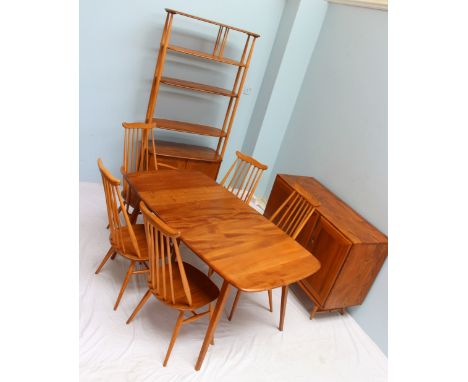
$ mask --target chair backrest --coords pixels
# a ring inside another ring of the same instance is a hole
[[[151,170],[149,169],[157,170],[158,166],[156,156],[156,152],[154,134],[155,123],[131,123],[123,122],[122,125],[124,129],[124,154],[122,170],[124,173],[141,172]]]
[[[175,293],[180,292],[174,289],[174,282],[175,278],[180,278],[183,288],[183,292],[185,296],[188,306],[192,305],[192,299],[190,289],[179,249],[177,240],[180,236],[180,233],[169,226],[147,208],[143,202],[140,202],[140,209],[143,215],[147,242],[148,246],[149,264],[149,268],[148,281],[151,289],[156,292],[156,295],[165,302],[175,304],[176,300]],[[175,262],[173,262],[171,256],[173,253],[175,257]]]
[[[101,159],[98,159],[98,165],[102,178],[105,195],[112,245],[127,253],[132,253],[137,254],[138,257],[141,257],[136,237],[133,230],[127,213],[125,209],[122,197],[119,188],[120,180],[112,176],[108,170],[104,166]],[[131,243],[132,248],[126,248],[122,230],[125,226],[127,228]],[[123,223],[121,220],[121,213],[123,217]],[[119,206],[121,211],[119,213]]]
[[[302,187],[297,184],[293,185],[294,191],[289,196],[275,212],[270,218],[270,220],[290,236],[295,240],[320,203],[309,195],[307,193]]]
[[[264,165],[253,158],[238,151],[236,151],[236,159],[220,183],[223,186],[229,191],[233,193],[247,204],[248,204],[253,196],[259,181],[264,171],[267,170],[268,166]]]

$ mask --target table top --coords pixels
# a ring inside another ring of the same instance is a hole
[[[290,284],[305,278],[319,270],[321,264],[313,255],[275,225],[206,175],[196,171],[184,170],[162,170],[151,172],[128,174],[126,178],[129,184],[148,207],[172,227],[180,231],[183,242],[225,280],[239,289],[245,291],[262,291]]]

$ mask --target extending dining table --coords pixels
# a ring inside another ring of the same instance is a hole
[[[313,255],[266,218],[203,173],[190,170],[161,170],[152,172],[125,174],[128,184],[137,195],[151,210],[172,227],[180,231],[183,243],[198,256],[224,280],[194,370],[200,369],[232,285],[244,292],[259,292],[281,287],[282,291],[279,330],[283,329],[288,289],[289,285],[307,277],[319,270],[321,264]]]

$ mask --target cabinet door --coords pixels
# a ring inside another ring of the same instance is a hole
[[[302,281],[307,288],[316,298],[321,305],[323,305],[331,289],[351,247],[351,242],[345,237],[329,222],[321,215],[313,231],[307,249],[321,262],[321,267],[318,272]]]

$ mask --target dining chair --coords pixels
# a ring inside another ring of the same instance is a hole
[[[268,166],[261,163],[254,158],[240,152],[241,151],[236,151],[236,159],[227,172],[219,184],[235,195],[248,205],[253,197],[259,181],[264,171],[268,169]],[[210,278],[214,272],[212,268],[209,268],[208,275]],[[272,312],[272,307],[270,302],[270,309]]]
[[[132,207],[138,215],[138,198],[131,193],[131,189],[125,179],[125,174],[139,172],[143,172],[157,170],[161,168],[175,169],[177,168],[163,163],[158,163],[156,153],[156,149],[154,131],[156,127],[156,123],[143,123],[137,122],[131,123],[123,121],[122,125],[124,129],[124,144],[123,163],[121,167],[121,172],[124,177],[123,186],[123,195],[128,213],[128,207]],[[132,215],[132,220],[134,220]]]
[[[320,203],[309,195],[300,185],[295,183],[293,192],[288,197],[273,214],[269,220],[275,224],[294,240],[296,239]],[[287,298],[288,286],[283,287],[281,306],[280,330],[282,330],[284,319],[284,314]],[[235,297],[228,320],[231,321],[235,311],[241,294],[241,290],[238,290]],[[270,311],[272,311],[272,290],[268,290],[268,294],[270,306]]]
[[[227,172],[221,181],[220,184],[247,204],[249,203],[253,196],[263,172],[268,169],[268,166],[259,162],[254,158],[240,152],[241,151],[236,151],[236,159]]]
[[[166,366],[181,326],[201,318],[207,315],[212,316],[212,302],[219,296],[219,289],[205,274],[193,266],[183,261],[179,249],[180,233],[169,226],[149,210],[144,203],[140,202],[140,209],[143,215],[149,258],[149,271],[147,275],[148,287],[147,291],[127,321],[127,325],[132,321],[151,295],[166,305],[179,311],[178,316],[163,365]],[[208,310],[196,314],[196,310],[208,305]],[[189,317],[185,318],[185,312],[192,313]],[[214,343],[212,338],[210,343]]]
[[[102,178],[105,195],[110,233],[110,241],[111,247],[95,272],[95,274],[98,274],[109,258],[118,254],[131,261],[114,306],[115,311],[118,306],[132,274],[148,273],[148,267],[145,262],[148,260],[148,256],[144,226],[143,224],[138,224],[132,225],[129,217],[119,188],[120,180],[114,177],[104,166],[100,158],[98,161],[98,165]],[[137,263],[141,265],[143,269],[137,269]]]

